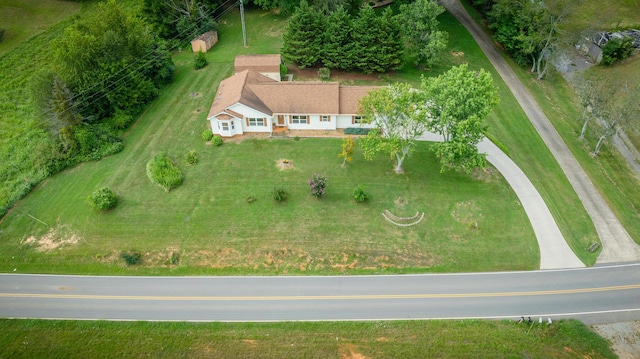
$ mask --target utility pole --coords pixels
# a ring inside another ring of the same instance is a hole
[[[244,46],[247,47],[247,40],[245,23],[244,12],[243,1],[245,0],[239,0],[239,3],[241,18],[242,27],[243,39]]]

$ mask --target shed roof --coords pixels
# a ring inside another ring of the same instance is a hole
[[[236,56],[234,63],[234,72],[241,72],[248,69],[253,70],[259,72],[278,72],[279,74],[280,69],[281,59],[281,55],[277,54],[270,54],[266,55],[242,55]]]

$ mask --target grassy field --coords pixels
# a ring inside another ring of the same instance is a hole
[[[121,357],[150,358],[164,357],[173,358],[409,358],[615,358],[607,342],[578,321],[560,321],[548,326],[535,324],[529,329],[528,325],[505,321],[399,321],[395,322],[237,323],[188,323],[12,320],[0,320],[0,357],[16,358],[106,358]]]
[[[57,0],[0,0],[0,27],[5,29],[4,39],[0,44],[0,57],[27,39],[44,31],[53,24],[79,11],[82,5],[76,2]]]
[[[85,273],[186,274],[209,273],[307,273],[403,271],[453,271],[535,269],[539,254],[529,224],[511,191],[493,175],[486,182],[455,174],[440,174],[425,143],[408,163],[405,176],[390,175],[391,162],[381,157],[376,163],[365,163],[357,154],[355,163],[346,169],[339,168],[339,140],[312,140],[272,142],[254,141],[208,148],[199,140],[213,92],[221,79],[230,74],[235,53],[277,53],[285,18],[257,11],[247,13],[251,24],[248,49],[241,46],[238,14],[227,15],[220,26],[220,41],[208,56],[211,65],[200,71],[191,70],[192,55],[187,52],[175,54],[178,69],[175,82],[153,103],[128,134],[124,152],[97,163],[87,163],[50,178],[18,205],[0,224],[2,253],[10,254],[0,260],[1,271]],[[585,250],[596,234],[558,167],[502,83],[498,81],[502,102],[490,119],[490,131],[506,148],[540,189],[573,248],[589,264],[596,259]],[[144,164],[155,152],[166,151],[179,162],[188,149],[197,149],[202,162],[191,168],[180,162],[187,177],[183,187],[167,195],[151,185],[144,174]],[[470,38],[449,15],[442,22],[453,35],[449,61],[470,61],[477,67],[490,67]],[[91,212],[84,199],[101,185],[108,185],[120,195],[120,205],[112,212],[102,215]],[[387,208],[399,215],[411,215],[420,210],[428,216],[421,225],[404,230],[388,225],[379,214]],[[328,197],[318,202],[309,197],[306,179],[316,172],[328,174],[330,188]],[[146,253],[146,265],[134,270],[125,267],[117,256],[121,250],[136,249]],[[372,195],[371,203],[360,207],[349,201],[350,191],[358,184],[366,185]],[[267,194],[277,183],[290,187],[291,200],[278,208]],[[76,243],[53,250],[37,251],[37,245],[24,243],[31,236],[41,243],[70,241]],[[275,161],[284,157],[299,165],[294,172],[284,174],[275,170]],[[165,265],[173,251],[183,255],[179,266]],[[469,230],[469,223],[481,217],[479,230]],[[248,195],[259,199],[252,206],[244,203]],[[393,75],[400,80],[407,74]]]

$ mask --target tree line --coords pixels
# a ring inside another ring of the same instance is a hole
[[[379,15],[369,6],[360,7],[356,16],[352,15],[353,11],[341,5],[325,13],[306,1],[302,0],[292,15],[283,38],[282,54],[285,59],[294,63],[303,68],[320,66],[347,71],[357,71],[365,73],[382,72],[400,69],[403,65],[405,49],[415,57],[415,65],[430,67],[437,61],[446,47],[448,37],[446,33],[438,30],[439,23],[436,18],[445,10],[433,0],[418,0],[410,4],[401,5],[399,14],[395,15],[391,8],[387,8]]]

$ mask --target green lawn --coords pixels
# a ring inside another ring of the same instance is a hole
[[[506,321],[401,321],[379,322],[337,322],[229,323],[188,323],[73,321],[0,320],[0,357],[17,358],[110,358],[118,357],[151,358],[163,357],[176,358],[370,358],[616,358],[605,339],[600,337],[583,324],[575,320],[555,322],[551,325],[530,325]]]
[[[256,11],[246,14],[257,35],[249,35],[259,49],[244,49],[238,35],[238,14],[227,16],[220,30],[220,41],[209,55],[209,66],[199,71],[192,70],[192,54],[177,54],[175,60],[178,67],[175,82],[152,104],[127,135],[124,152],[98,162],[84,164],[50,178],[23,200],[0,224],[1,248],[0,270],[26,272],[163,274],[232,273],[369,273],[376,272],[514,270],[535,269],[539,260],[538,248],[529,223],[514,194],[498,173],[483,172],[476,178],[454,173],[440,174],[438,163],[425,144],[421,144],[414,156],[407,161],[405,175],[393,174],[391,159],[382,157],[373,162],[365,162],[358,151],[348,168],[340,168],[340,139],[254,140],[226,144],[219,148],[204,146],[199,135],[206,127],[206,115],[219,81],[231,73],[234,49],[270,53],[279,49],[279,33],[268,29],[281,27],[282,18]],[[168,194],[150,183],[145,174],[145,162],[159,151],[165,151],[178,162],[186,177],[183,185]],[[103,214],[91,212],[85,199],[96,188],[107,185],[121,197],[116,210]],[[414,227],[396,227],[385,221],[381,214],[385,208],[400,216],[412,216],[416,211],[425,212],[425,221]],[[327,198],[317,200],[310,196],[306,181],[314,173],[326,173],[329,183]],[[146,253],[144,265],[137,269],[126,268],[118,256],[121,250],[136,249]],[[24,243],[32,235],[42,242],[68,240],[75,243],[51,251],[38,251],[37,246]],[[350,199],[353,188],[362,183],[371,195],[369,203],[357,204]],[[284,186],[291,196],[286,203],[276,204],[268,195],[274,186]],[[197,149],[201,163],[187,167],[182,156],[190,149]],[[293,160],[295,170],[281,171],[276,168],[276,161],[283,158]],[[180,265],[165,266],[172,251],[181,253]],[[257,197],[255,204],[244,203],[248,196]],[[194,91],[201,97],[189,98]]]
[[[0,57],[27,39],[44,31],[53,24],[79,11],[82,5],[77,2],[57,0],[0,0],[0,28],[5,29],[4,39],[0,43]]]

